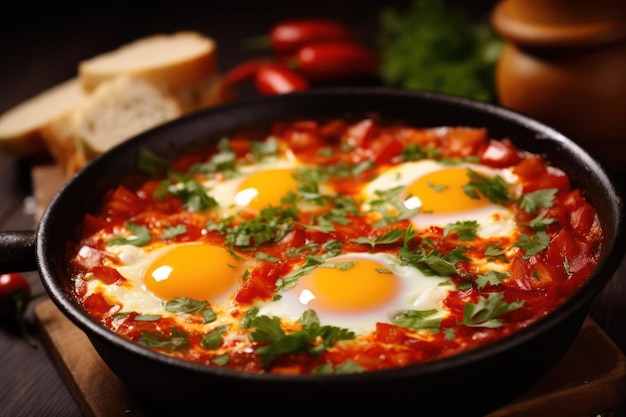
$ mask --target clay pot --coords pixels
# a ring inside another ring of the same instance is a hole
[[[531,116],[567,134],[613,168],[626,171],[626,63],[626,2],[622,0],[503,0],[493,8],[491,19],[493,28],[506,42],[496,68],[495,80],[499,104]]]

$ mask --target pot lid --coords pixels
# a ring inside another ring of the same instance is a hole
[[[500,36],[512,42],[529,47],[574,47],[595,46],[622,40],[626,40],[626,3],[622,0],[597,0],[593,2],[586,0],[501,0],[494,8],[491,17],[491,22],[494,29]]]

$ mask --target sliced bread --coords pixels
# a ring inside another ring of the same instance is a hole
[[[138,39],[115,50],[79,62],[77,77],[58,85],[19,105],[0,116],[0,147],[15,155],[22,156],[42,151],[47,152],[63,167],[67,175],[73,174],[94,156],[120,142],[122,137],[128,137],[140,132],[140,127],[146,128],[197,109],[222,103],[233,99],[216,70],[216,43],[210,38],[196,31],[180,31],[169,34],[157,34]],[[122,82],[123,76],[132,77]]]
[[[178,101],[167,92],[140,78],[125,74],[111,79],[100,84],[83,102],[72,116],[75,142],[78,152],[82,151],[88,160],[108,150],[135,135],[182,115],[183,111]]]
[[[81,169],[86,163],[86,157],[83,151],[77,147],[75,135],[76,121],[78,114],[78,105],[51,119],[40,131],[40,135],[47,147],[48,151],[62,170],[63,174],[68,178]]]
[[[183,111],[189,111],[202,106],[198,92],[210,87],[216,80],[216,43],[210,38],[196,31],[181,31],[170,34],[157,34],[145,37],[124,45],[119,48],[93,57],[79,63],[78,70],[80,80],[85,91],[90,92],[103,82],[122,74],[130,74],[153,84],[176,96],[183,107]]]
[[[38,94],[6,112],[0,116],[0,147],[10,154],[19,157],[47,151],[46,143],[41,136],[40,131],[49,121],[65,113],[79,104],[84,97],[84,93],[78,78],[72,78]]]

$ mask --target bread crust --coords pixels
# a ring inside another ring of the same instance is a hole
[[[41,130],[48,122],[78,105],[84,97],[83,91],[78,78],[72,78],[38,94],[14,107],[0,116],[0,146],[9,154],[20,157],[47,151],[46,146]]]
[[[172,110],[168,120],[202,108],[232,100],[233,96],[224,84],[216,69],[216,42],[212,39],[196,31],[179,31],[171,34],[157,34],[138,39],[117,49],[91,58],[78,63],[76,77],[49,89],[0,116],[0,147],[6,149],[10,154],[22,156],[42,152],[48,153],[61,167],[68,178],[84,167],[89,160],[110,148],[111,143],[100,141],[90,134],[87,126],[102,125],[104,116],[86,109],[96,106],[98,100],[115,100],[110,86],[124,77],[133,78],[133,84],[146,83],[160,92],[160,100]],[[21,118],[29,122],[16,123]]]
[[[77,143],[76,132],[77,107],[61,114],[49,121],[41,130],[41,136],[45,143],[50,154],[61,168],[65,177],[68,178],[83,168],[88,161],[81,146]]]
[[[80,62],[78,67],[79,77],[85,91],[91,92],[101,83],[122,73],[131,74],[163,88],[173,90],[199,82],[216,72],[216,44],[212,39],[193,31],[180,31],[170,35],[158,34],[139,39],[112,51],[101,54]],[[160,54],[151,54],[152,49],[161,48]],[[147,56],[143,62],[137,61],[136,56]]]

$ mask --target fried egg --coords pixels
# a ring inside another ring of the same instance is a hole
[[[449,223],[476,220],[479,225],[477,235],[484,238],[510,235],[516,226],[513,213],[505,207],[491,202],[486,197],[472,198],[463,190],[463,186],[469,183],[468,168],[487,177],[499,175],[508,182],[515,183],[515,176],[508,171],[491,169],[487,167],[467,163],[456,165],[450,165],[432,160],[422,160],[402,163],[383,172],[365,186],[363,190],[364,199],[370,202],[379,198],[378,192],[403,187],[402,192],[398,195],[407,209],[417,209],[417,213],[411,220],[416,227],[423,230],[431,226],[445,227]]]
[[[218,181],[212,180],[204,184],[209,190],[210,196],[214,198],[225,213],[244,209],[253,212],[257,212],[269,206],[280,206],[282,198],[286,196],[289,191],[297,193],[297,181],[294,176],[299,165],[297,161],[287,156],[260,163],[249,165],[241,165],[238,175]]]
[[[131,245],[115,245],[108,248],[108,252],[117,257],[120,265],[111,265],[128,281],[126,285],[132,286],[130,290],[119,285],[102,286],[97,279],[88,281],[88,290],[92,292],[101,291],[108,297],[123,306],[124,311],[135,311],[139,313],[163,313],[162,303],[177,297],[185,297],[197,300],[205,300],[213,305],[226,302],[233,296],[246,269],[245,263],[236,258],[221,246],[198,242],[180,243],[163,246],[151,251]]]
[[[283,320],[296,321],[306,309],[313,309],[317,314],[321,324],[328,324],[350,329],[357,334],[364,334],[374,331],[377,322],[390,323],[397,314],[406,310],[425,310],[438,309],[440,317],[445,314],[441,302],[453,286],[445,285],[449,279],[435,276],[426,276],[414,267],[400,265],[390,254],[350,253],[335,257],[299,278],[293,287],[280,293],[281,297],[277,300],[262,303],[258,306],[260,315],[276,316]]]

